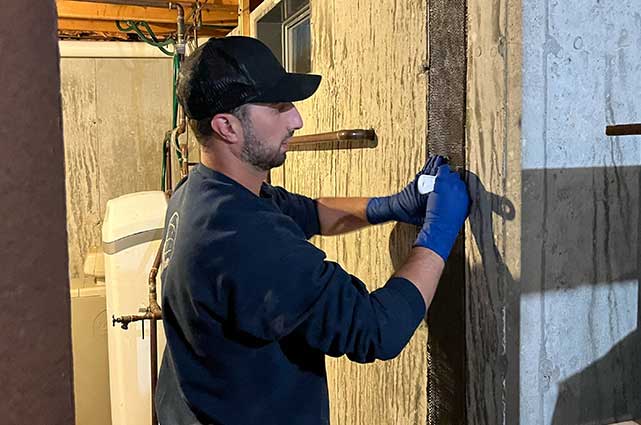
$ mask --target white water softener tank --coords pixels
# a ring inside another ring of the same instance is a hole
[[[108,201],[102,231],[105,268],[106,301],[108,324],[108,348],[112,425],[137,425],[151,423],[151,378],[149,321],[137,321],[129,324],[128,330],[122,329],[120,325],[111,326],[112,315],[117,317],[142,313],[148,305],[148,278],[162,237],[167,201],[162,191],[149,191],[126,195]],[[166,343],[160,320],[158,326],[158,366]],[[160,277],[160,273],[157,278],[158,301],[160,305]]]

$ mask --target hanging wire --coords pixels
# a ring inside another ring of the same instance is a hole
[[[195,29],[199,29],[202,25],[202,10],[208,1],[209,0],[205,0],[201,2],[197,0],[194,5],[195,6],[192,10],[187,20],[194,22],[187,28],[186,33],[187,34],[191,32]]]

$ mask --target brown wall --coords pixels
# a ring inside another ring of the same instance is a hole
[[[387,1],[380,5],[367,2],[312,0],[312,71],[323,75],[323,82],[314,97],[298,106],[305,122],[301,134],[331,131],[350,128],[374,128],[379,136],[379,145],[374,149],[340,149],[348,146],[331,146],[325,150],[289,153],[285,166],[273,172],[273,181],[294,191],[312,196],[369,196],[389,194],[402,188],[414,175],[425,159],[427,81],[423,66],[427,61],[426,26],[426,2]],[[354,364],[345,359],[328,360],[328,369],[332,424],[376,425],[425,424],[427,416],[427,328],[422,324],[409,345],[396,360],[366,365]],[[382,285],[408,253],[416,234],[414,226],[396,226],[391,223],[340,237],[317,238],[314,242],[349,271],[363,280],[371,291]]]
[[[0,173],[0,179],[3,219],[0,223],[0,239],[4,246],[0,260],[2,275],[0,294],[0,374],[3,388],[0,400],[0,416],[2,424],[28,424],[67,425],[73,422],[72,369],[67,244],[65,225],[65,193],[64,164],[55,4],[53,0],[33,3],[26,7],[23,0],[5,0],[2,4],[3,21],[9,23],[0,27],[0,47],[2,51],[0,70],[0,137],[4,157]]]

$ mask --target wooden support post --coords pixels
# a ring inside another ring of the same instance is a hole
[[[240,35],[250,36],[250,0],[239,0],[238,7],[238,23],[239,31]]]

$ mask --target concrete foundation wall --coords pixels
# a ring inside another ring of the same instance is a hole
[[[641,92],[641,12],[637,1],[469,1],[468,131],[469,169],[479,176],[470,178],[476,201],[469,224],[468,253],[468,417],[470,423],[497,424],[603,424],[641,418],[641,334],[639,328],[639,246],[640,137],[607,138],[604,133],[605,124],[641,122],[641,102],[635,94]]]
[[[323,74],[323,81],[316,95],[299,105],[305,124],[300,135],[354,128],[375,128],[380,144],[374,149],[350,148],[349,144],[330,144],[313,151],[289,152],[286,164],[272,173],[273,182],[309,196],[368,196],[388,194],[403,188],[424,162],[426,141],[427,78],[423,66],[427,61],[426,24],[426,1],[410,2],[391,0],[375,4],[366,2],[311,0],[312,45],[312,72]],[[331,423],[338,425],[380,425],[425,424],[427,420],[427,329],[422,323],[409,345],[396,360],[366,365],[354,364],[345,359],[328,359]],[[363,280],[371,291],[384,284],[409,251],[416,234],[416,227],[389,224],[338,237],[317,238],[313,241],[349,271]]]
[[[101,250],[101,231],[107,200],[135,191],[160,190],[162,145],[165,132],[171,128],[171,112],[172,68],[171,59],[153,48],[142,43],[107,43],[91,42],[61,42],[61,78],[63,106],[69,246],[69,272],[73,286],[83,286],[83,264],[87,251],[95,249]]]
[[[641,6],[636,0],[559,2],[547,1],[523,2],[523,87],[522,148],[523,190],[521,308],[521,423],[558,424],[608,423],[641,418],[641,331],[639,324],[639,172],[641,161],[641,137],[608,138],[604,134],[605,124],[641,122],[641,54]]]

